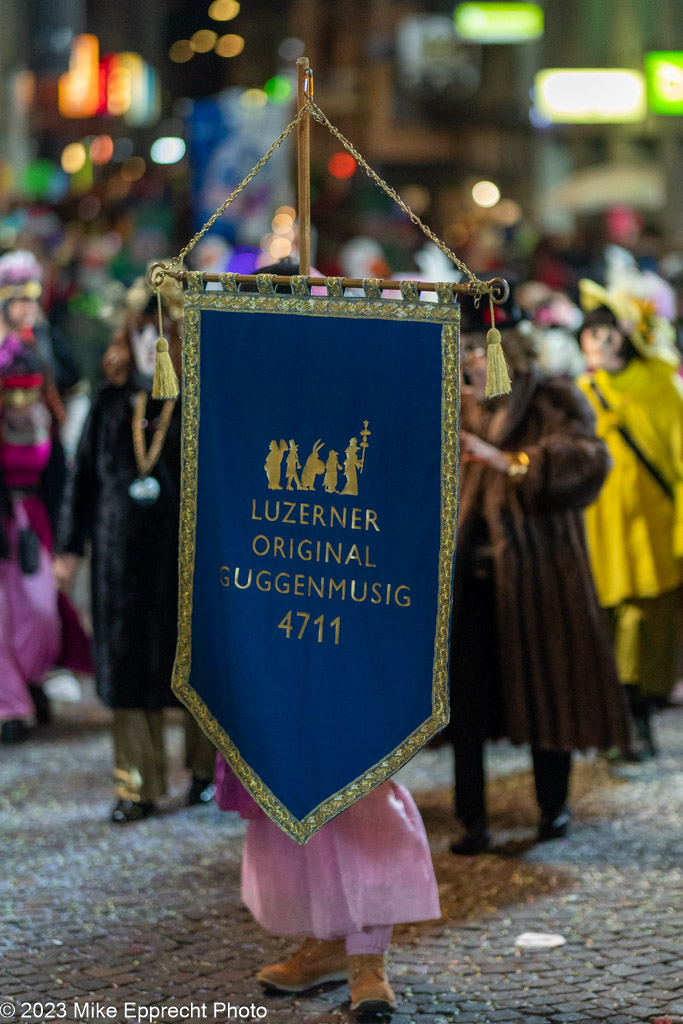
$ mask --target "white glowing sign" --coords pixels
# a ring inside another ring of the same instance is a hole
[[[560,123],[622,123],[643,121],[647,112],[645,80],[642,72],[626,69],[546,69],[536,74],[534,88],[534,102],[537,113],[549,122]]]

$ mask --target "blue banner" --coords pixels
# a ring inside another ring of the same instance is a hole
[[[180,631],[174,686],[259,804],[292,838],[304,843],[316,829],[398,769],[448,720],[448,631],[457,510],[458,308],[447,285],[438,304],[378,299],[244,294],[230,290],[234,275],[224,275],[224,292],[204,292],[200,275],[192,275],[186,305]]]

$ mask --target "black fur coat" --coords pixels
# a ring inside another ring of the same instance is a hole
[[[79,446],[60,525],[58,550],[81,555],[88,540],[92,547],[92,600],[95,670],[98,694],[109,707],[157,710],[175,703],[170,687],[176,642],[177,618],[180,451],[180,405],[177,401],[160,459],[151,474],[162,485],[158,502],[145,508],[135,505],[127,490],[137,475],[131,428],[136,387],[129,383],[120,388],[106,383],[95,397]],[[148,447],[163,403],[148,399],[146,440]]]

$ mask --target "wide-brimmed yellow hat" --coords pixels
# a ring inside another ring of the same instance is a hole
[[[640,356],[646,359],[657,359],[673,367],[677,367],[681,361],[681,357],[675,345],[675,331],[673,325],[665,318],[659,315],[655,303],[651,299],[641,298],[621,289],[615,288],[608,289],[589,279],[584,278],[579,281],[579,293],[581,308],[586,312],[590,312],[602,306],[607,307],[616,317],[619,327],[629,339]]]

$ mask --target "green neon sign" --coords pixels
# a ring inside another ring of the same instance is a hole
[[[669,115],[683,115],[683,51],[660,51],[646,54],[645,59],[645,73],[647,85],[647,96],[650,109],[655,113]]]
[[[541,7],[534,3],[501,2],[481,3],[470,2],[459,4],[454,11],[455,28],[461,38],[472,42],[485,43],[517,43],[536,39],[543,35],[544,27],[544,15]]]

